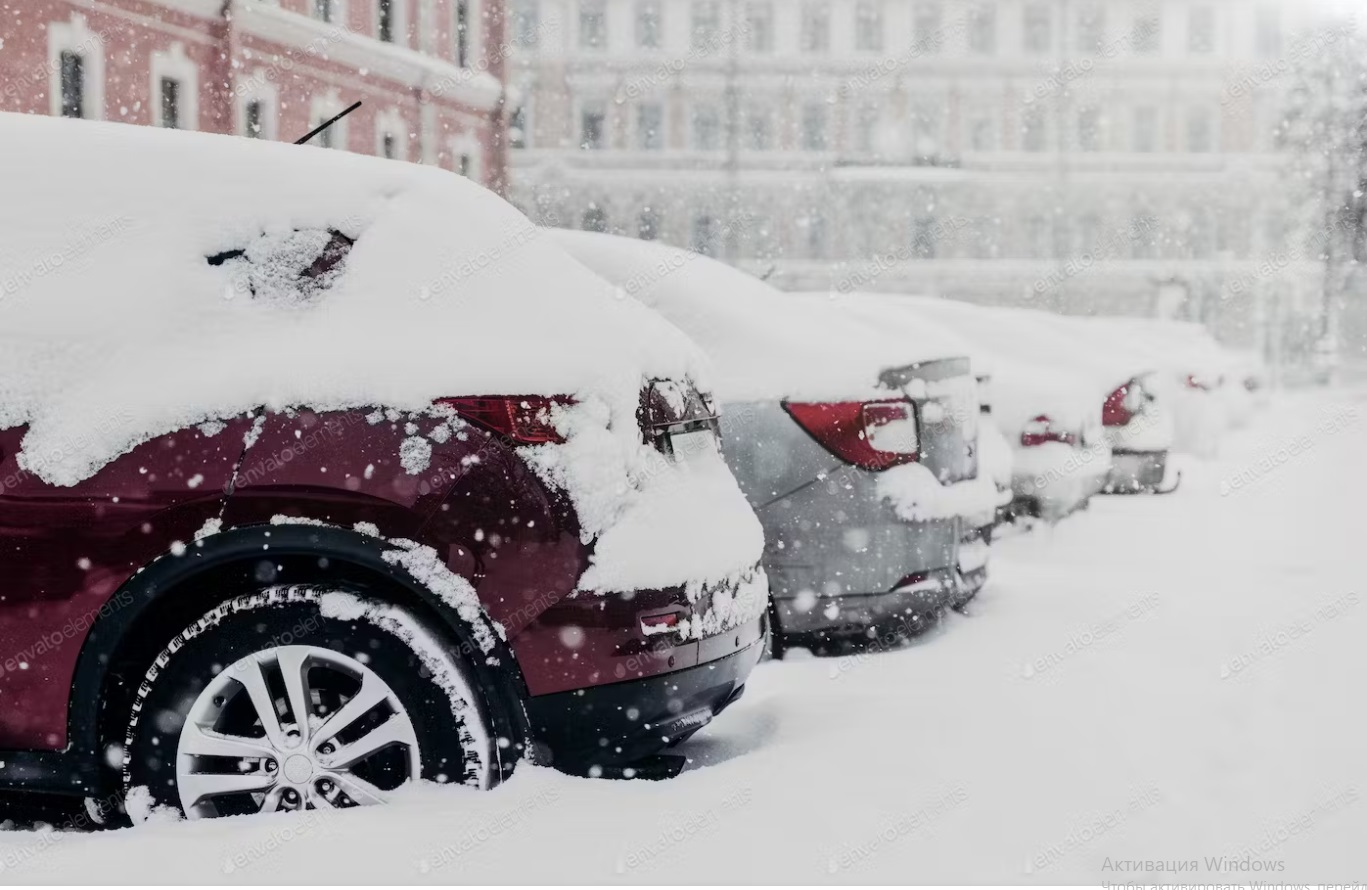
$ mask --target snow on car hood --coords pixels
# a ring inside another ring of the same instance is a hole
[[[113,124],[0,114],[0,138],[6,146],[0,188],[12,212],[0,226],[0,429],[28,424],[20,465],[53,485],[74,485],[141,442],[201,422],[263,407],[329,410],[378,405],[417,411],[441,397],[464,395],[567,395],[598,406],[604,428],[622,452],[645,451],[636,417],[643,381],[660,378],[709,383],[707,358],[678,330],[571,259],[509,204],[463,177],[441,170],[316,148]],[[752,539],[712,560],[684,539],[654,541],[657,550],[692,549],[703,577],[758,563],[761,550]],[[755,521],[739,492],[715,499],[709,516],[722,525]],[[620,491],[644,492],[668,474],[610,479]],[[629,571],[612,576],[630,587]],[[330,250],[343,260],[322,262]]]
[[[715,394],[724,402],[794,399],[816,401],[886,397],[889,392],[878,384],[882,372],[924,361],[965,355],[951,343],[916,339],[869,324],[865,318],[850,312],[841,300],[815,295],[784,293],[753,276],[719,262],[679,248],[615,236],[549,229],[551,237],[578,259],[636,299],[661,313],[707,351],[714,363]]]

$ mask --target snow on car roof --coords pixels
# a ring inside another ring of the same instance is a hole
[[[680,332],[573,261],[509,204],[467,179],[442,170],[311,147],[114,124],[0,113],[5,159],[0,176],[5,209],[0,221],[0,428],[29,424],[21,461],[52,484],[75,484],[139,442],[199,422],[264,406],[335,408],[375,405],[416,410],[445,395],[597,394],[633,417],[643,378],[704,376],[706,359]]]
[[[890,322],[900,315],[908,326],[915,325],[923,329],[930,324],[946,328],[965,344],[974,367],[991,373],[994,417],[1003,431],[1012,435],[1035,416],[1046,415],[1069,428],[1077,429],[1099,418],[1101,399],[1070,370],[1067,362],[1047,361],[1020,348],[1012,337],[1020,337],[1021,329],[989,316],[985,321],[978,316],[995,310],[930,297],[884,294],[854,294],[849,300],[869,300],[874,311]]]
[[[821,296],[784,293],[756,277],[712,259],[679,248],[617,236],[549,229],[555,240],[585,264],[673,322],[708,352],[713,361],[716,395],[727,401],[782,399],[855,399],[879,395],[879,375],[887,370],[936,359],[966,356],[961,344],[911,336],[905,331],[890,331],[849,310],[841,301]]]

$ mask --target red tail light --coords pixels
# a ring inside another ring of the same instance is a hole
[[[1150,397],[1139,380],[1131,380],[1111,393],[1103,404],[1102,415],[1102,425],[1109,427],[1124,427],[1136,416],[1142,412],[1145,404]]]
[[[1047,415],[1039,415],[1026,423],[1022,430],[1020,439],[1023,447],[1032,447],[1051,442],[1057,442],[1070,445],[1075,444],[1078,438],[1072,433],[1059,429]]]
[[[550,415],[552,406],[572,404],[573,400],[566,397],[520,396],[474,397],[442,399],[439,403],[450,407],[467,420],[519,444],[564,443],[564,438],[553,426]]]
[[[1187,388],[1202,391],[1212,391],[1215,387],[1214,383],[1208,379],[1194,374],[1188,374],[1183,382]]]
[[[907,400],[892,401],[821,403],[786,403],[785,408],[798,424],[824,447],[846,462],[865,469],[878,470],[919,460],[919,444],[914,406]]]

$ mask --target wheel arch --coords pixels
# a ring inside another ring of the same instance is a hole
[[[211,535],[189,546],[182,555],[165,554],[131,579],[114,595],[121,606],[105,615],[90,629],[74,673],[68,716],[69,751],[97,763],[105,790],[118,789],[118,773],[103,747],[122,743],[126,721],[148,666],[174,636],[210,610],[249,590],[284,584],[328,585],[407,608],[460,652],[484,694],[493,737],[511,741],[507,747],[496,741],[496,783],[510,775],[517,759],[530,751],[530,728],[525,712],[526,685],[512,652],[482,607],[478,619],[485,627],[479,630],[401,566],[384,560],[384,553],[397,548],[387,541],[349,529],[319,524],[249,525]],[[493,650],[486,655],[477,638],[493,641]]]

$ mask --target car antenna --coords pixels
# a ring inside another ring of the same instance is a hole
[[[304,136],[297,140],[294,144],[299,145],[305,144],[315,136],[327,129],[339,120],[352,112],[361,106],[362,102],[358,100],[353,104],[328,120],[322,123]]]

